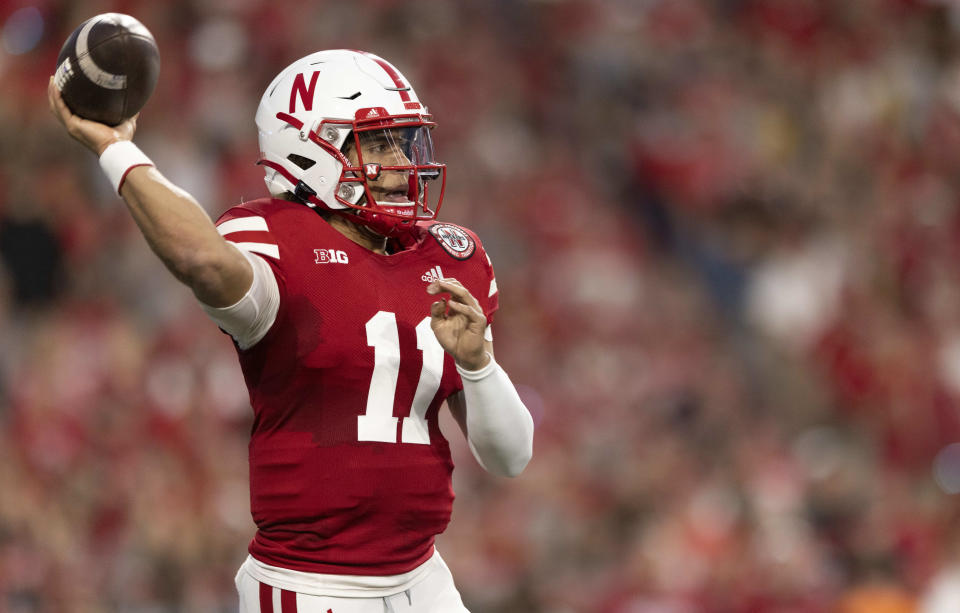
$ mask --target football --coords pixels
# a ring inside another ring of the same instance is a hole
[[[136,18],[120,13],[104,13],[84,21],[72,32],[60,51],[53,80],[71,111],[81,117],[114,126],[140,111],[153,92],[159,76],[160,62],[159,52],[153,36]]]

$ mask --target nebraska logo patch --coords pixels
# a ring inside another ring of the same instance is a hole
[[[464,230],[455,225],[443,223],[438,223],[430,226],[429,231],[445,250],[448,254],[457,259],[464,260],[472,256],[476,248],[476,242]]]

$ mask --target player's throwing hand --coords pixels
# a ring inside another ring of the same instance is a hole
[[[136,122],[138,114],[113,127],[100,123],[82,118],[72,113],[64,101],[51,76],[48,85],[48,100],[51,112],[63,124],[70,136],[100,156],[109,145],[120,140],[132,140],[136,129]]]
[[[453,278],[445,278],[431,283],[427,288],[429,294],[449,293],[450,298],[438,300],[431,305],[431,327],[444,350],[451,354],[461,367],[468,370],[480,370],[489,362],[490,358],[487,353],[484,338],[487,321],[478,301],[460,282]]]

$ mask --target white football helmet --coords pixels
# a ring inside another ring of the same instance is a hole
[[[265,167],[265,180],[271,194],[278,197],[288,192],[307,205],[351,215],[351,219],[368,226],[384,236],[395,236],[411,229],[417,221],[434,219],[441,205],[445,186],[445,165],[434,162],[430,129],[435,125],[406,78],[386,60],[367,52],[348,50],[327,50],[311,54],[286,67],[265,90],[256,114],[260,151],[259,163]]]

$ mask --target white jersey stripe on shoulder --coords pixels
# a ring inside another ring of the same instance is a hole
[[[242,217],[233,219],[223,222],[217,226],[218,233],[222,236],[235,232],[248,231],[269,231],[265,218],[258,216],[251,216],[249,217]]]
[[[266,255],[276,259],[280,259],[278,244],[273,244],[250,242],[235,242],[234,244],[240,249],[248,252]]]

